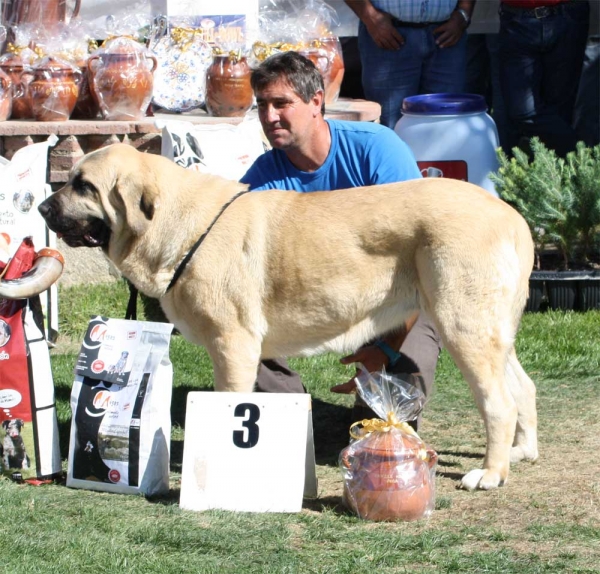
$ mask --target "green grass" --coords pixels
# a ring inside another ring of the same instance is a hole
[[[0,571],[10,573],[202,573],[351,573],[479,573],[486,572],[530,574],[564,572],[578,574],[600,572],[600,485],[597,458],[600,412],[600,312],[576,313],[545,312],[525,315],[517,343],[521,361],[538,385],[541,458],[537,465],[519,464],[512,469],[510,484],[496,491],[471,493],[456,489],[461,473],[480,465],[485,443],[482,425],[469,390],[447,354],[443,353],[437,370],[435,392],[426,409],[422,437],[439,452],[436,510],[427,522],[389,524],[365,522],[345,512],[340,502],[341,480],[335,461],[347,441],[352,397],[329,393],[329,387],[350,377],[354,369],[340,365],[337,355],[291,360],[314,398],[315,444],[321,495],[317,501],[307,501],[299,514],[256,514],[213,511],[198,513],[180,510],[178,501],[187,391],[211,387],[211,366],[205,351],[174,335],[170,350],[175,372],[172,411],[172,492],[160,500],[68,489],[60,483],[35,488],[0,479],[0,536],[2,552]],[[69,397],[77,348],[91,314],[124,317],[128,291],[122,282],[109,285],[65,289],[60,292],[61,336],[52,356],[63,457],[66,461],[70,423]],[[141,318],[156,314],[149,301],[140,306]]]

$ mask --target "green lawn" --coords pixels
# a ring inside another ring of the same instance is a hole
[[[241,573],[351,573],[449,572],[582,573],[600,572],[600,479],[598,457],[600,446],[600,312],[576,313],[545,312],[525,315],[517,344],[522,363],[537,384],[540,434],[540,461],[536,464],[521,463],[513,467],[509,484],[495,491],[469,493],[456,488],[462,473],[481,465],[485,444],[483,428],[469,390],[447,354],[443,354],[437,371],[434,395],[426,407],[421,437],[440,453],[436,482],[437,496],[436,509],[430,519],[413,523],[370,523],[347,514],[341,504],[342,481],[336,463],[338,453],[347,443],[352,397],[329,393],[329,387],[348,378],[354,369],[340,365],[336,355],[290,361],[300,373],[314,400],[315,443],[320,493],[318,501],[306,500],[301,514],[255,514],[214,511],[199,513],[180,510],[178,502],[187,391],[211,387],[211,366],[205,351],[174,335],[170,353],[175,372],[172,411],[172,489],[169,496],[157,499],[73,490],[59,484],[36,487],[0,479],[0,534],[2,553],[0,571],[10,573]],[[52,355],[63,458],[66,462],[70,421],[69,400],[75,357],[90,313],[122,318],[128,295],[122,282],[108,285],[63,289],[60,294],[61,336]],[[148,315],[152,316],[151,305],[145,305]]]

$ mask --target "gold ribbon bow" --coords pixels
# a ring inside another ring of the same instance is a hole
[[[299,51],[306,48],[306,44],[302,42],[296,44],[276,42],[270,44],[260,41],[255,41],[252,48],[255,56],[259,61],[263,61],[270,56],[278,52],[295,51]]]
[[[19,55],[27,46],[19,46],[9,42],[7,45],[7,52],[9,52],[13,54]]]
[[[406,422],[400,421],[391,410],[387,415],[387,420],[377,419],[379,418],[369,419],[364,419],[360,421],[354,422],[351,426],[349,431],[352,438],[357,439],[363,438],[373,432],[388,432],[394,428],[413,436],[418,436],[412,427]],[[353,430],[360,424],[362,428],[357,431]]]
[[[242,53],[241,49],[235,50],[230,50],[227,55],[220,47],[215,46],[213,49],[213,56],[226,55],[231,60],[234,65],[242,58]]]
[[[171,30],[171,37],[175,43],[181,47],[181,51],[186,51],[193,43],[198,36],[201,40],[204,33],[204,29],[196,29],[180,27],[176,27]]]
[[[400,421],[392,411],[388,412],[386,420],[378,419],[363,419],[352,424],[349,431],[352,438],[357,439],[362,439],[374,432],[388,432],[393,429],[397,429],[409,435],[414,436],[420,440],[420,438],[414,429],[406,422]],[[428,462],[432,459],[431,455],[423,445],[418,451],[416,456],[422,460]],[[357,431],[353,430],[360,424],[362,428]]]

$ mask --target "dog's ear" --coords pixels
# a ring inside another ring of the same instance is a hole
[[[19,429],[20,430],[25,426],[25,422],[21,419],[17,419],[16,421]]]
[[[5,430],[8,430],[10,422],[9,420],[4,420],[6,421],[3,421],[2,425]]]
[[[135,177],[129,175],[118,177],[114,187],[113,199],[117,202],[119,210],[124,213],[127,224],[131,231],[136,235],[141,235],[145,230],[149,221],[153,219],[156,209],[159,195],[155,185],[151,183],[147,183],[146,178],[141,175]]]

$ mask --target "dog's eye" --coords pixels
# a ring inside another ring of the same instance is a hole
[[[90,182],[86,180],[79,173],[74,179],[72,183],[72,187],[77,194],[83,196],[90,194],[97,194],[97,188]]]

